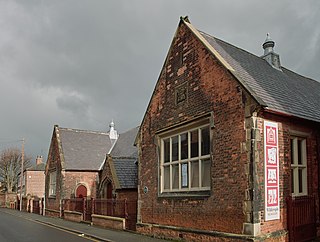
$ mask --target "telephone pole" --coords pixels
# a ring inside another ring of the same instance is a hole
[[[20,211],[22,211],[22,194],[23,178],[24,162],[24,148],[25,140],[23,137],[22,142],[21,157],[21,168],[20,183]]]

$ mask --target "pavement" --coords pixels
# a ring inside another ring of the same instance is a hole
[[[115,242],[119,241],[142,242],[155,242],[166,241],[168,240],[159,239],[139,234],[132,232],[115,230],[107,229],[90,225],[91,224],[73,222],[69,221],[59,218],[55,218],[43,216],[37,214],[29,213],[21,211],[5,208],[0,208],[0,212],[2,212],[31,221],[39,223],[59,229],[70,232],[78,234],[83,237],[91,239],[95,241],[100,241]]]

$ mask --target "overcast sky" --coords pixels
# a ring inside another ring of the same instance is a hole
[[[228,42],[259,56],[263,53],[262,45],[268,32],[276,43],[275,50],[280,56],[282,65],[303,75],[320,80],[320,0],[303,1],[297,0],[270,0],[266,1],[252,0],[235,1],[227,0],[220,1],[210,0],[197,1],[177,0],[152,1],[148,0],[135,1],[107,0],[42,0],[24,0],[18,1],[0,0],[0,150],[13,146],[21,147],[21,138],[26,138],[26,153],[33,156],[40,155],[47,156],[54,124],[64,127],[103,131],[108,131],[112,118],[119,133],[139,125],[142,119],[179,21],[179,17],[188,15],[191,22],[196,28]]]

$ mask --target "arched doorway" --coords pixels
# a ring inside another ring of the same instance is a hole
[[[112,194],[113,186],[112,188],[112,183],[109,181],[108,181],[104,183],[103,191],[102,194],[103,198],[112,199],[113,195]]]
[[[107,199],[112,199],[112,190],[113,190],[111,182],[108,182],[107,187]]]
[[[76,190],[76,197],[81,198],[87,197],[87,188],[83,185],[79,185]]]

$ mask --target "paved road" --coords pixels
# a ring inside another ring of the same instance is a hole
[[[3,242],[58,242],[73,241],[80,242],[97,241],[88,238],[84,238],[74,233],[63,231],[63,230],[46,225],[38,223],[35,221],[19,217],[6,213],[0,211],[0,241]]]

